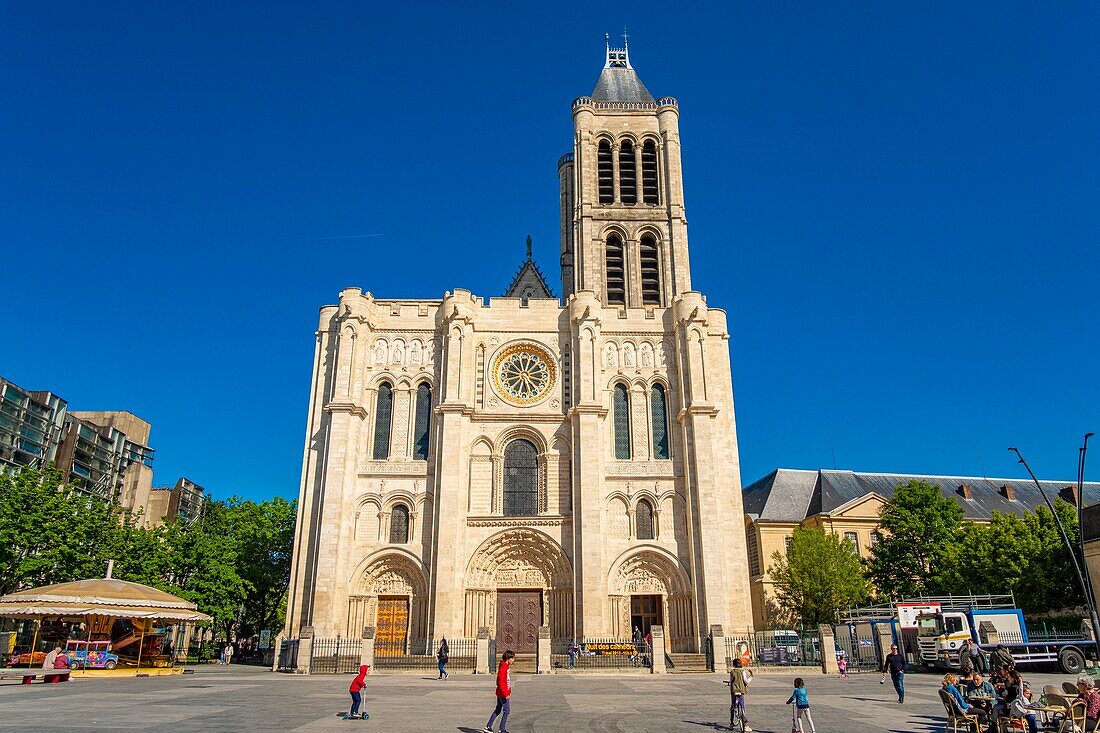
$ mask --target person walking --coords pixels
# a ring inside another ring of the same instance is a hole
[[[810,705],[807,692],[802,678],[794,678],[794,691],[785,703],[792,706],[792,733],[804,733],[803,718],[809,724],[809,733],[816,733],[810,710]]]
[[[443,637],[437,653],[438,668],[439,674],[438,680],[441,681],[446,680],[449,675],[446,670],[446,665],[449,660],[449,646],[445,637]]]
[[[881,669],[882,677],[879,684],[884,684],[887,672],[889,672],[893,686],[898,695],[898,703],[903,705],[905,696],[904,681],[906,662],[905,657],[900,653],[896,644],[891,646],[891,651],[885,658]]]
[[[568,659],[568,668],[571,669],[575,668],[575,663],[579,649],[574,639],[571,639],[567,647]]]
[[[225,651],[225,664],[230,665],[233,656],[235,652],[234,646],[231,641],[226,644]]]
[[[502,655],[497,671],[496,686],[496,695],[497,701],[496,706],[483,730],[483,733],[493,733],[493,725],[498,715],[500,715],[500,733],[507,733],[507,722],[510,712],[510,696],[512,691],[510,679],[510,667],[515,656],[514,651],[506,650]]]
[[[353,680],[349,688],[349,692],[352,699],[351,709],[348,717],[353,718],[360,717],[365,720],[370,717],[365,711],[360,715],[360,709],[362,702],[362,691],[365,687],[365,677],[369,670],[369,665],[361,665],[359,669],[359,673]]]

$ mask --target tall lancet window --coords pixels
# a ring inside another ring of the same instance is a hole
[[[504,461],[503,512],[505,516],[533,516],[538,514],[538,453],[534,444],[524,439],[516,439],[505,448]]]
[[[409,540],[409,511],[404,505],[398,504],[393,507],[390,518],[390,536],[389,541],[393,544],[406,544]]]
[[[416,396],[414,431],[413,458],[417,460],[427,460],[428,456],[432,396],[431,387],[425,381],[418,386]]]
[[[660,260],[656,238],[651,234],[644,234],[640,241],[639,254],[641,281],[642,303],[646,304],[659,305],[661,301]]]
[[[637,203],[637,175],[634,143],[625,139],[620,145],[619,160],[620,192],[620,200],[622,204],[633,205]]]
[[[608,304],[625,304],[625,263],[623,241],[619,235],[612,233],[606,241],[605,256],[607,298]]]
[[[647,140],[644,144],[641,151],[642,169],[642,181],[643,203],[648,204],[657,204],[659,199],[657,155],[656,145],[653,140]]]
[[[666,393],[663,386],[659,383],[652,386],[651,393],[651,408],[653,448],[654,459],[664,460],[670,458],[669,443],[669,436]]]
[[[613,165],[612,151],[610,141],[604,139],[599,142],[597,158],[598,188],[599,204],[610,204],[614,202]]]
[[[646,498],[638,502],[635,515],[636,533],[636,538],[640,540],[651,540],[655,538],[653,516],[654,511],[651,503]]]
[[[615,459],[631,459],[630,417],[629,412],[629,399],[627,387],[620,383],[615,386],[613,398],[613,419]]]
[[[393,399],[392,388],[389,383],[383,382],[379,387],[376,403],[373,454],[373,460],[388,460],[390,452],[390,439],[392,408]]]

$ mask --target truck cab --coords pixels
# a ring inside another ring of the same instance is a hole
[[[917,615],[917,638],[921,664],[928,666],[934,666],[953,669],[959,667],[959,649],[965,641],[974,639],[967,613],[955,611],[943,611],[941,612],[923,612]]]

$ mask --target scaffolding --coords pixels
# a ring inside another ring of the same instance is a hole
[[[875,605],[847,609],[840,614],[841,621],[848,624],[893,619],[898,618],[897,609],[899,604],[939,605],[944,610],[966,611],[978,609],[1010,609],[1016,607],[1013,594],[976,594],[933,596],[917,596]]]

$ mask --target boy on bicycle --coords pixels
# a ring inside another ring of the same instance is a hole
[[[745,700],[753,675],[751,671],[743,668],[741,659],[733,659],[729,682],[731,693],[730,722],[730,729],[736,730],[736,722],[741,724],[740,730],[751,733],[752,728],[747,725],[747,718],[745,712]]]

